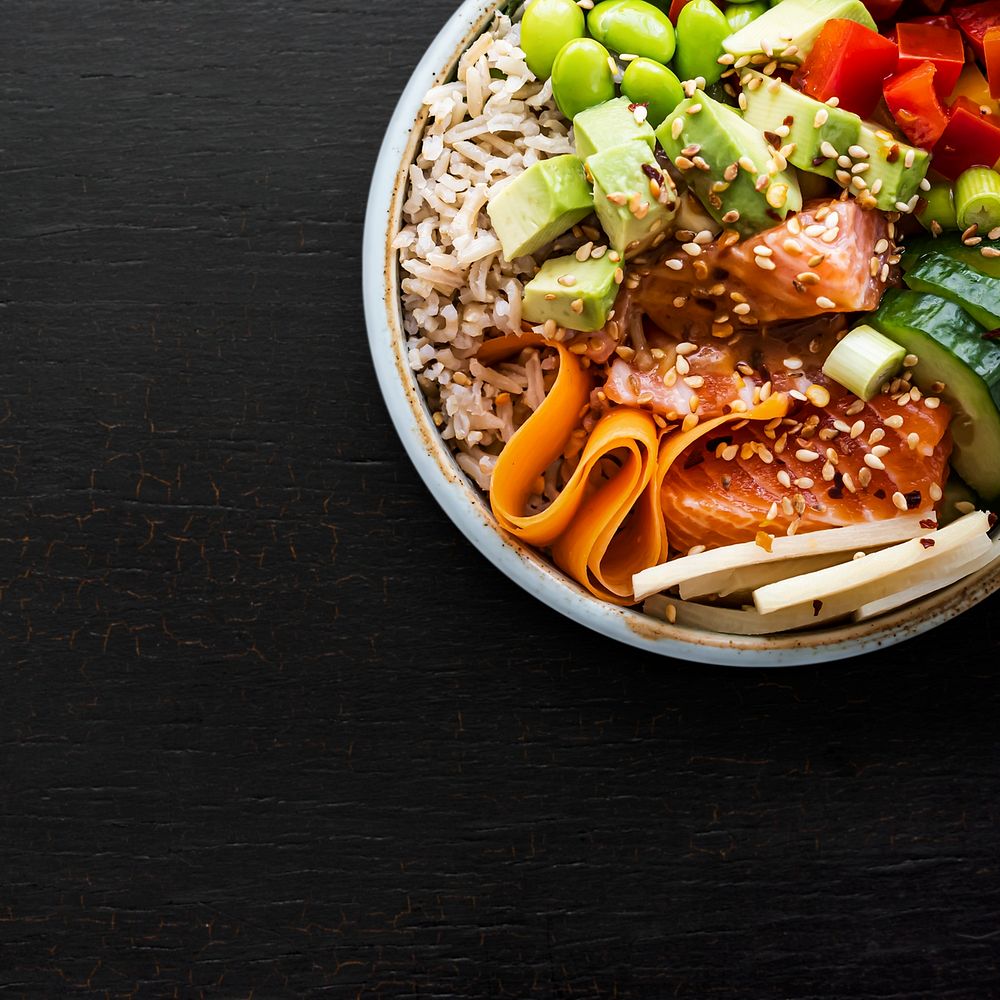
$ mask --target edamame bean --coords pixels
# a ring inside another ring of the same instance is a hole
[[[744,0],[737,0],[728,5],[725,10],[725,16],[733,33],[737,32],[769,9],[768,4],[759,0],[752,0],[748,2]]]
[[[675,32],[669,17],[646,0],[604,0],[592,9],[587,16],[587,25],[591,35],[611,50],[650,58],[664,64],[670,61],[675,52]]]
[[[622,93],[635,103],[645,103],[647,107],[647,120],[654,129],[658,127],[668,115],[685,97],[679,80],[672,71],[660,63],[647,58],[637,58],[629,63],[625,70],[621,85]]]
[[[552,67],[552,82],[553,94],[560,110],[566,118],[572,118],[581,111],[613,99],[616,95],[612,65],[613,61],[607,49],[596,40],[589,38],[579,38],[567,42],[558,53]]]
[[[722,41],[733,33],[725,16],[711,0],[691,0],[681,11],[678,17],[676,32],[676,54],[673,66],[681,80],[689,80],[702,76],[708,84],[719,80],[725,68],[716,61],[723,53]]]
[[[535,0],[527,7],[521,22],[521,48],[525,51],[527,65],[534,75],[543,81],[551,75],[554,61],[561,48],[570,40],[585,37],[586,33],[584,12],[573,0]]]

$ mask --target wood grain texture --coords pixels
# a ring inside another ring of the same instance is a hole
[[[980,998],[1000,995],[997,630],[995,601],[913,643],[842,665],[746,674],[648,658],[575,628],[511,585],[460,539],[409,468],[380,401],[367,354],[359,291],[362,214],[377,144],[405,78],[454,5],[331,2],[52,0],[7,6],[0,48],[0,324],[4,348],[0,374],[0,995],[137,997]]]

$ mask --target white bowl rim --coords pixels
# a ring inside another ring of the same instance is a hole
[[[488,24],[499,5],[491,0],[465,0],[436,36],[406,84],[387,129],[372,176],[364,227],[363,260],[363,296],[369,343],[379,385],[392,420],[409,457],[430,492],[456,526],[486,559],[522,588],[568,618],[603,635],[655,654],[699,663],[747,667],[775,667],[824,662],[855,656],[919,635],[969,609],[1000,587],[1000,566],[994,564],[952,586],[880,618],[776,637],[740,637],[671,625],[633,610],[605,604],[571,581],[536,552],[500,531],[481,492],[468,480],[434,426],[426,402],[407,363],[401,321],[397,265],[390,244],[397,231],[407,170],[423,123],[422,98],[431,86],[450,75],[461,53]]]

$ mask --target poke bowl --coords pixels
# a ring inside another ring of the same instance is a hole
[[[938,12],[850,0],[787,0],[716,7],[708,0],[658,7],[639,0],[535,0],[517,8],[466,0],[431,44],[399,100],[373,174],[365,226],[363,290],[371,351],[382,393],[410,459],[450,519],[497,568],[556,611],[606,636],[656,653],[705,663],[774,666],[847,658],[921,633],[973,606],[1000,587],[994,506],[1000,492],[1000,110],[989,86],[1000,92],[1000,0]]]

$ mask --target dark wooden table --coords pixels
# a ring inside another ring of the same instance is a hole
[[[363,205],[377,145],[401,85],[453,3],[394,4],[54,0],[6,6],[0,53],[0,643],[0,995],[136,997],[733,997],[979,998],[1000,995],[998,604],[993,602],[911,644],[845,664],[771,672],[729,671],[649,658],[571,626],[495,572],[444,518],[404,458],[371,374],[359,295]]]

